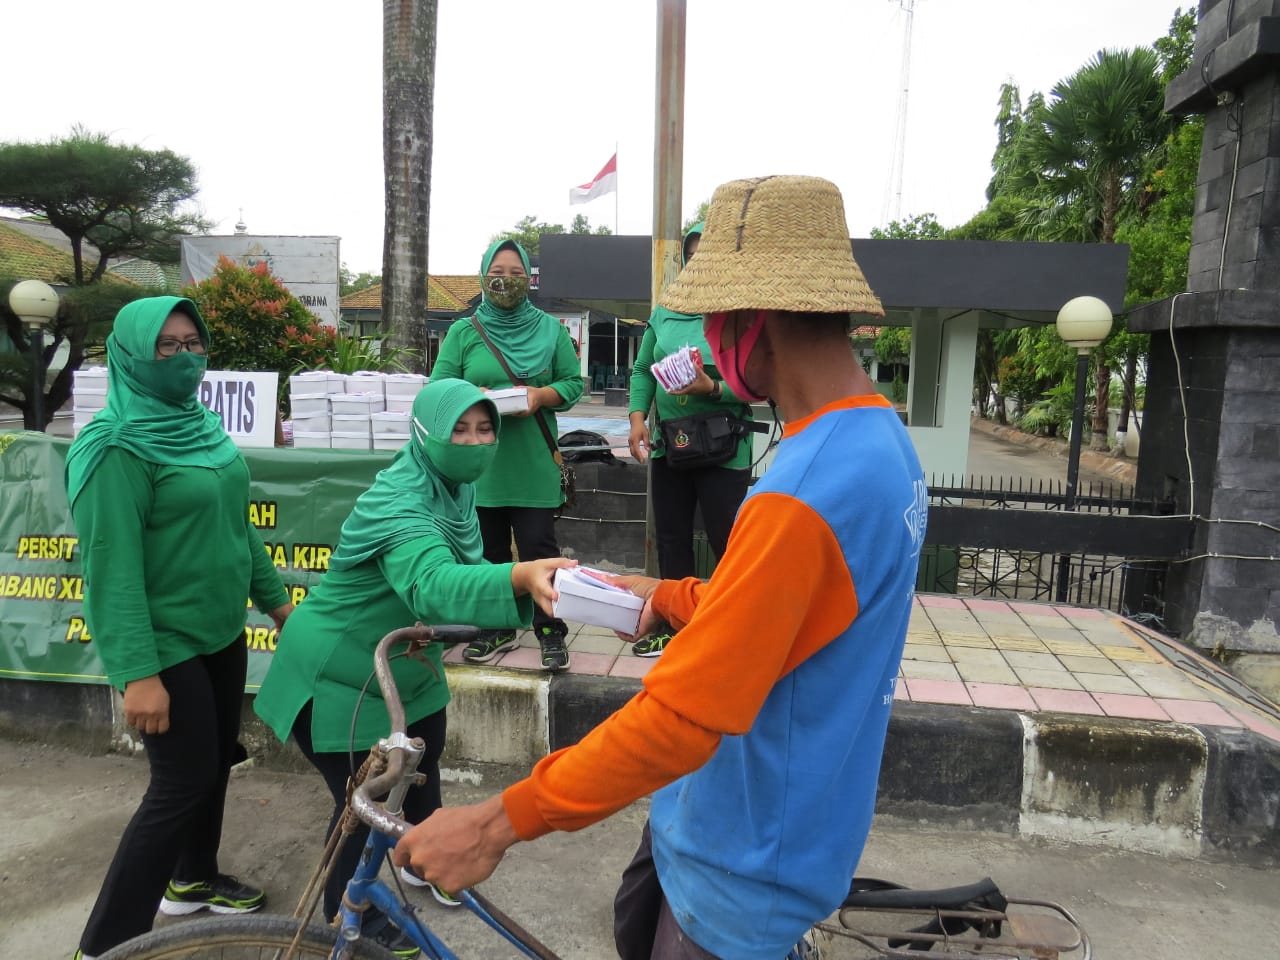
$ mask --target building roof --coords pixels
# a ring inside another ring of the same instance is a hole
[[[453,313],[466,309],[472,300],[480,295],[479,278],[474,275],[433,275],[428,277],[428,310]],[[380,284],[349,294],[340,300],[342,310],[381,310],[382,290]]]
[[[162,289],[169,293],[175,294],[183,287],[180,264],[161,264],[137,258],[132,258],[119,262],[108,269],[107,273],[129,279],[143,286]]]
[[[68,283],[74,280],[74,261],[71,255],[43,242],[4,222],[0,222],[0,273],[19,279],[34,279],[52,283]]]

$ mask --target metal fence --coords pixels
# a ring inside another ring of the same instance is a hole
[[[1059,481],[1029,481],[1020,479],[935,477],[930,482],[930,517],[917,586],[924,590],[1003,599],[1056,600],[1110,609],[1127,615],[1162,614],[1165,577],[1169,562],[1185,554],[1191,531],[1191,521],[1173,517],[1173,502],[1138,499],[1132,486],[1097,481],[1078,488],[1073,511],[1068,509],[1065,485]],[[1059,577],[1065,564],[1066,579]]]

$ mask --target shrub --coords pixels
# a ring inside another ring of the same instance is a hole
[[[221,370],[274,371],[279,374],[278,400],[280,408],[286,412],[288,376],[295,371],[323,366],[334,346],[335,332],[324,326],[272,275],[264,261],[245,268],[224,256],[220,258],[212,277],[182,292],[195,301],[210,330],[209,367]]]

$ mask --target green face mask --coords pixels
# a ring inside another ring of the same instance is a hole
[[[157,360],[133,358],[133,374],[138,383],[155,397],[171,403],[181,403],[193,398],[207,368],[207,357],[184,350],[170,357]]]
[[[512,309],[527,297],[529,288],[529,278],[525,276],[495,276],[485,278],[484,283],[485,294],[491,303],[495,306],[502,309]]]
[[[474,483],[492,463],[497,451],[497,443],[479,444],[456,444],[444,439],[430,435],[418,420],[414,417],[413,428],[416,441],[420,443],[427,459],[446,480],[455,483]]]

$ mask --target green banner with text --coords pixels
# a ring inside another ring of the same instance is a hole
[[[83,613],[83,589],[79,545],[66,497],[63,470],[69,441],[38,432],[0,433],[0,678],[89,683],[106,683]],[[340,530],[356,498],[367,488],[378,471],[390,462],[393,453],[299,448],[261,449],[242,449],[251,476],[250,519],[257,527],[294,603],[298,603],[326,570]],[[248,689],[258,688],[275,647],[276,631],[268,619],[250,606],[244,637],[249,650]],[[190,545],[190,576],[201,577],[199,543]]]

